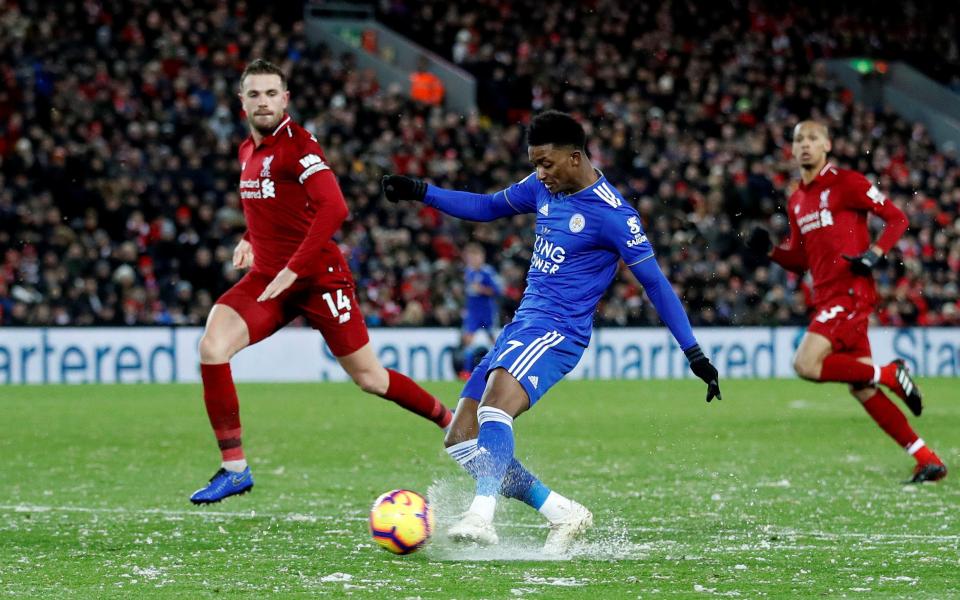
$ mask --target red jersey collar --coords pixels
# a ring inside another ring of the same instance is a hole
[[[827,174],[830,170],[835,168],[830,161],[827,161],[822,169],[819,171],[817,176],[807,184],[806,184],[801,180],[799,187],[804,190],[808,189],[818,183],[819,180]]]
[[[276,143],[279,133],[292,122],[291,118],[288,113],[284,113],[278,125],[270,135],[264,137],[261,142],[261,145],[266,146],[270,146]],[[253,143],[253,137],[251,133],[248,139]]]

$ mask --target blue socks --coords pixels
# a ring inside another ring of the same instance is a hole
[[[479,434],[477,440],[479,450],[477,458],[477,478],[476,495],[481,496],[488,496],[495,497],[498,493],[507,470],[513,460],[514,440],[512,425],[514,419],[504,411],[496,408],[483,406],[478,409]]]
[[[517,460],[513,456],[513,443],[512,418],[504,412],[498,409],[483,407],[478,412],[478,420],[484,414],[478,439],[462,442],[446,449],[449,455],[477,480],[477,495],[494,495],[498,492],[503,496],[520,500],[534,508],[539,510],[550,493],[550,489],[542,483]]]

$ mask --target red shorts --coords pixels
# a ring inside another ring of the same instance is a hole
[[[355,295],[355,287],[350,273],[333,266],[334,271],[309,278],[299,279],[278,297],[262,302],[256,300],[274,277],[261,273],[249,272],[218,299],[217,303],[232,307],[243,319],[248,327],[251,345],[268,337],[298,316],[303,315],[312,328],[319,330],[334,356],[340,357],[353,353],[369,342],[369,335]]]
[[[868,328],[869,318],[873,310],[872,306],[860,302],[855,298],[840,298],[818,305],[807,331],[827,337],[831,342],[834,352],[849,354],[857,358],[871,356],[871,350],[868,335]]]

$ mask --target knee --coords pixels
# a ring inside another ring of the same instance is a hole
[[[208,332],[201,337],[199,344],[199,353],[201,362],[207,364],[216,364],[228,362],[232,358],[233,352],[229,344],[223,337],[212,335]]]
[[[384,395],[388,391],[389,383],[389,379],[385,371],[381,372],[377,370],[362,370],[352,374],[353,380],[364,392],[377,395]]]
[[[798,376],[807,380],[817,380],[819,377],[819,366],[816,362],[800,356],[794,357],[793,367]]]

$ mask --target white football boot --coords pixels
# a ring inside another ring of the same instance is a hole
[[[568,552],[574,541],[582,534],[593,525],[593,515],[587,508],[576,502],[571,500],[567,514],[559,520],[550,523],[550,531],[546,539],[543,549],[543,553],[549,555],[562,555]]]
[[[483,546],[494,545],[498,544],[499,539],[492,522],[488,521],[482,516],[474,512],[466,512],[462,516],[460,521],[451,526],[448,530],[448,535],[453,541],[468,543],[472,542]]]

